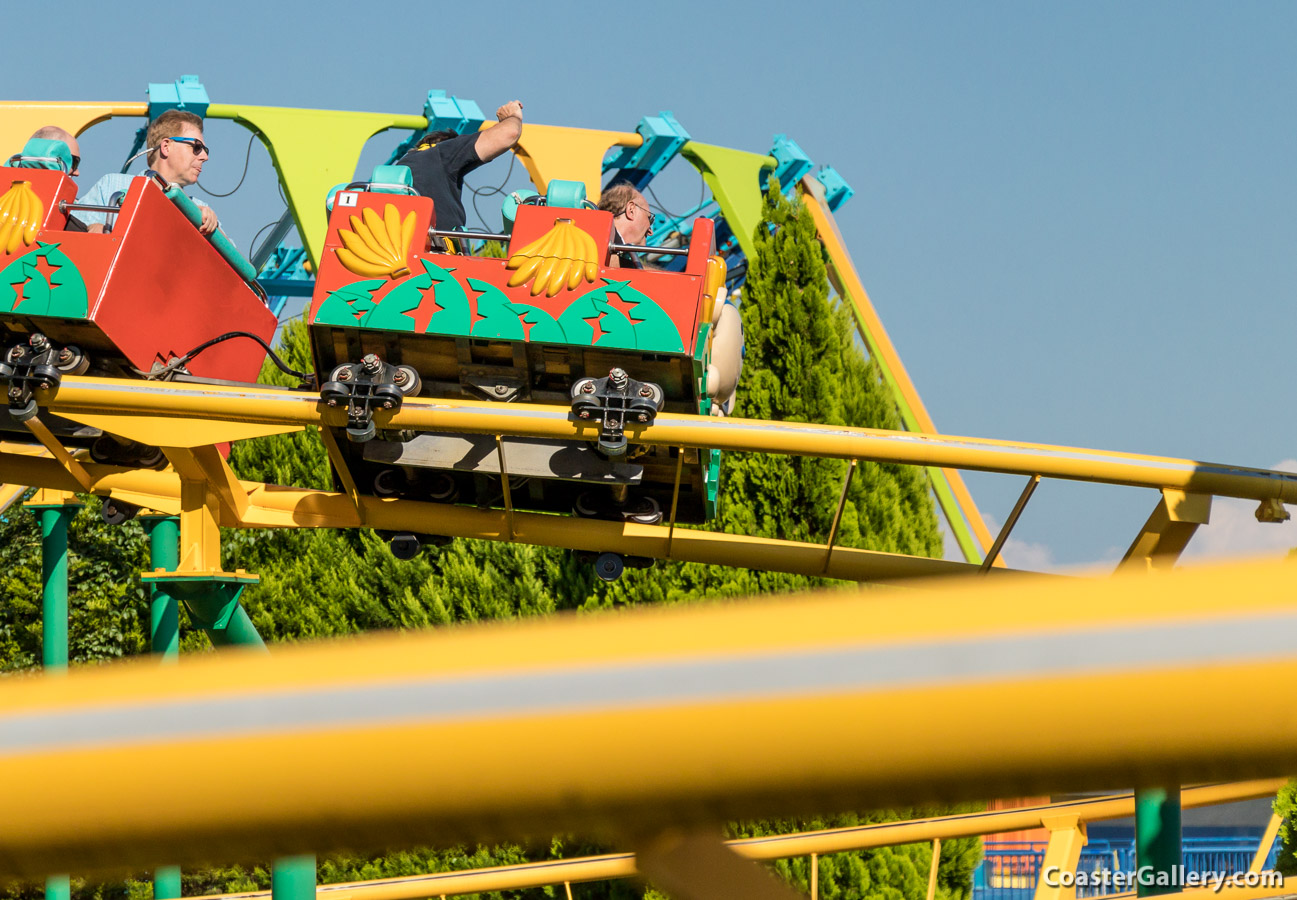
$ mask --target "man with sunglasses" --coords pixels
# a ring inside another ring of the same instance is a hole
[[[622,181],[611,185],[603,191],[597,205],[599,209],[612,212],[614,219],[613,242],[622,244],[641,245],[651,233],[655,218],[642,194],[630,182]],[[644,268],[636,254],[629,252],[612,254],[609,265],[613,267]]]
[[[151,122],[147,130],[145,144],[148,168],[143,175],[157,175],[167,182],[186,188],[196,183],[209,156],[209,149],[203,140],[203,120],[193,113],[180,110],[166,110]],[[110,173],[102,178],[79,200],[83,203],[101,205],[119,205],[129,188],[132,176],[120,173]],[[192,198],[201,211],[202,219],[199,229],[205,235],[213,232],[219,225],[215,212],[201,200]],[[84,212],[82,216],[92,232],[101,232],[111,225],[112,214]]]
[[[31,136],[31,140],[44,140],[62,142],[67,148],[68,156],[63,159],[64,163],[69,166],[66,173],[75,178],[79,174],[80,148],[74,135],[59,126],[48,125],[39,129]],[[40,161],[19,161],[18,167],[48,168],[58,168],[57,162],[42,160]],[[61,153],[55,154],[61,157]]]

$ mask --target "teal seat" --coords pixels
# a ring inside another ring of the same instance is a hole
[[[586,207],[586,188],[584,182],[560,180],[556,179],[548,183],[546,194],[546,205],[552,207],[582,208]]]
[[[66,172],[72,172],[72,154],[66,142],[60,140],[40,139],[33,138],[29,140],[20,153],[13,156],[8,160],[8,166],[12,167],[60,170]]]
[[[360,190],[373,193],[416,195],[417,193],[413,187],[412,171],[407,166],[387,165],[380,165],[373,168],[369,182],[354,182],[347,184],[338,184],[329,189],[325,202],[326,214],[331,214],[337,193],[346,190]]]
[[[412,171],[408,166],[392,165],[379,165],[372,170],[368,191],[376,193],[414,194]]]
[[[516,220],[518,207],[527,200],[539,196],[536,191],[529,189],[520,189],[507,195],[502,203],[501,212],[505,233],[511,233]]]

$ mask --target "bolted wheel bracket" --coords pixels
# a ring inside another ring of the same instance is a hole
[[[571,389],[572,407],[574,414],[581,419],[598,419],[602,424],[597,448],[610,456],[620,456],[626,453],[627,443],[624,431],[626,424],[651,424],[662,407],[664,400],[663,390],[655,383],[635,381],[621,368],[613,368],[606,378],[583,378],[574,383]]]
[[[383,362],[376,354],[368,354],[358,363],[347,363],[336,367],[320,390],[322,400],[330,407],[344,406],[347,411],[347,437],[354,442],[365,442],[375,437],[377,431],[372,420],[375,410],[398,411],[405,396],[417,395],[421,388],[421,380],[417,372],[409,366],[396,366]]]
[[[10,416],[24,422],[39,413],[35,395],[37,391],[56,391],[64,374],[83,374],[88,367],[88,360],[79,349],[71,345],[63,347],[53,344],[44,334],[32,333],[25,342],[10,345],[4,352],[0,367],[0,386],[6,391]]]

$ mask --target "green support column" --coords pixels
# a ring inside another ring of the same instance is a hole
[[[42,531],[42,575],[43,601],[42,662],[45,669],[53,674],[66,671],[68,660],[68,585],[67,530],[68,522],[83,506],[78,503],[34,504],[30,506],[37,514]]]
[[[153,894],[154,900],[176,900],[181,897],[181,869],[177,866],[157,867],[154,873],[153,884]]]
[[[265,650],[267,646],[237,598],[231,600],[226,593],[216,590],[211,590],[198,595],[186,597],[186,604],[193,619],[204,628],[214,646],[252,646]],[[243,589],[240,585],[238,593]]]
[[[151,599],[150,618],[151,652],[161,656],[163,664],[174,664],[179,662],[178,602],[160,583],[150,584]],[[174,571],[179,561],[179,521],[177,517],[158,514],[139,517],[150,540],[150,564],[154,571]],[[163,866],[156,869],[153,876],[153,900],[177,900],[182,894],[181,868],[177,866]]]
[[[163,584],[153,582],[150,586],[151,598],[151,612],[150,623],[151,651],[162,656],[164,662],[171,663],[179,661],[178,602],[165,588]],[[139,517],[150,540],[150,564],[154,571],[174,571],[179,561],[179,519],[173,516],[159,515],[148,515]]]
[[[175,572],[151,572],[142,576],[142,581],[184,602],[189,611],[192,622],[202,628],[215,646],[252,646],[265,650],[265,644],[248,615],[239,602],[239,598],[247,585],[256,583],[260,577],[241,571],[232,573],[198,574]]]
[[[272,900],[315,900],[316,892],[316,858],[313,854],[278,858],[272,866],[272,883],[271,888]]]
[[[1178,892],[1184,888],[1177,884],[1181,855],[1181,808],[1179,791],[1178,787],[1172,789],[1162,788],[1136,789],[1136,836],[1137,896],[1141,897]]]
[[[64,502],[41,502],[55,497],[50,493],[42,491],[27,505],[38,516],[42,537],[42,663],[46,673],[61,675],[66,673],[69,655],[68,644],[68,523],[84,505],[71,500],[70,494]],[[70,900],[70,880],[67,874],[47,876],[45,894],[46,900]]]

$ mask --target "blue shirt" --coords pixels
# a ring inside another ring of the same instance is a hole
[[[77,202],[96,205],[119,205],[135,177],[145,177],[119,173],[109,173],[99,179],[85,194],[78,197]],[[87,225],[99,224],[107,226],[116,219],[117,215],[85,210],[73,210],[75,217]],[[203,201],[190,197],[199,207],[208,207]],[[150,169],[145,175],[152,174]],[[121,196],[114,199],[119,193]]]

